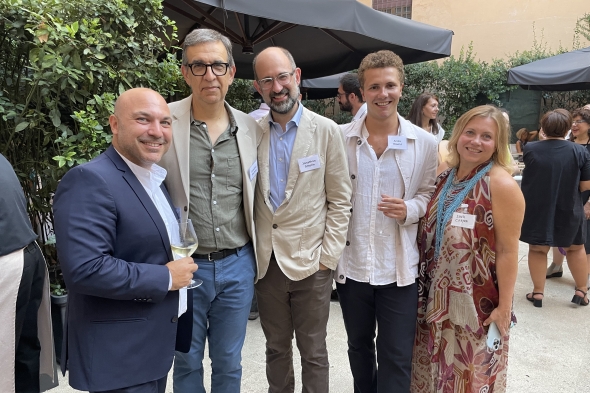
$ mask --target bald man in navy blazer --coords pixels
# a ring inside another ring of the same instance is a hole
[[[169,237],[177,224],[175,211],[162,184],[166,171],[156,164],[168,149],[171,138],[171,118],[166,102],[158,93],[148,89],[133,89],[121,94],[115,106],[115,113],[109,118],[113,136],[112,147],[88,163],[73,168],[63,178],[57,190],[54,202],[55,227],[58,253],[68,293],[67,324],[64,334],[63,360],[70,372],[69,382],[73,388],[93,392],[164,393],[167,375],[173,360],[179,322],[179,288],[187,286],[197,267],[190,256],[173,262]],[[191,306],[180,319],[188,319],[187,326],[192,326]]]

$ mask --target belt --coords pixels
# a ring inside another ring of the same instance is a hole
[[[35,240],[30,243],[24,248],[24,251],[31,253],[35,251],[37,248],[37,244]]]
[[[196,253],[192,254],[192,258],[197,259],[203,259],[211,261],[223,259],[227,257],[232,255],[237,254],[242,247],[237,247],[239,248],[230,249],[226,249],[214,252],[207,254],[198,254]]]

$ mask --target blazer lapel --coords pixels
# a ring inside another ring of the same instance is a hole
[[[238,131],[237,130],[236,136],[238,145],[238,149],[240,154],[240,160],[242,168],[244,185],[250,181],[250,169],[253,164],[250,160],[250,155],[246,152],[241,151],[241,148],[252,145],[252,131],[244,124],[234,115]]]
[[[162,246],[166,249],[169,259],[172,260],[171,248],[168,234],[166,227],[160,214],[149,196],[135,175],[111,145],[105,153],[112,161],[117,168],[119,170],[123,172],[122,176],[131,188],[146,210],[159,232],[162,242]]]
[[[290,161],[289,172],[288,178],[285,190],[285,200],[283,203],[290,200],[300,172],[299,168],[298,159],[301,158],[307,157],[310,146],[313,139],[313,134],[316,132],[317,124],[311,120],[311,119],[306,108],[303,108],[303,111],[297,131]]]
[[[189,162],[190,156],[190,116],[192,99],[192,95],[183,100],[183,104],[178,106],[172,115],[173,119],[173,143],[180,170],[180,174],[187,203],[188,203],[190,194]]]
[[[258,159],[259,171],[257,185],[261,190],[265,203],[270,210],[274,211],[270,202],[270,196],[269,163],[270,135],[269,114],[260,121],[260,124],[263,132],[260,144],[258,150]]]

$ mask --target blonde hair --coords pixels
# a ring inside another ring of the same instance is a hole
[[[457,146],[458,140],[468,123],[474,118],[479,117],[492,119],[496,124],[498,131],[495,138],[495,151],[492,156],[492,160],[494,164],[499,166],[512,175],[513,169],[511,163],[512,162],[508,147],[510,130],[508,121],[505,118],[502,113],[497,107],[489,105],[483,105],[474,108],[465,113],[457,120],[448,144],[448,149],[449,153],[446,161],[449,167],[458,167],[460,163],[460,157],[458,153]]]
[[[529,133],[527,129],[525,128],[520,128],[516,133],[516,135],[517,139],[521,140],[526,136],[528,142],[528,137]]]

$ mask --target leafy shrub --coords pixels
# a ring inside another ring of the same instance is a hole
[[[108,128],[108,116],[112,111],[116,95],[128,88],[142,86],[151,87],[169,98],[184,87],[177,60],[170,54],[170,44],[176,37],[176,26],[162,14],[161,0],[75,0],[3,0],[0,5],[0,151],[13,164],[29,203],[29,215],[41,238],[41,244],[50,267],[54,267],[56,262],[54,246],[51,242],[53,219],[51,201],[59,180],[71,166],[88,161],[106,149],[112,140]]]

